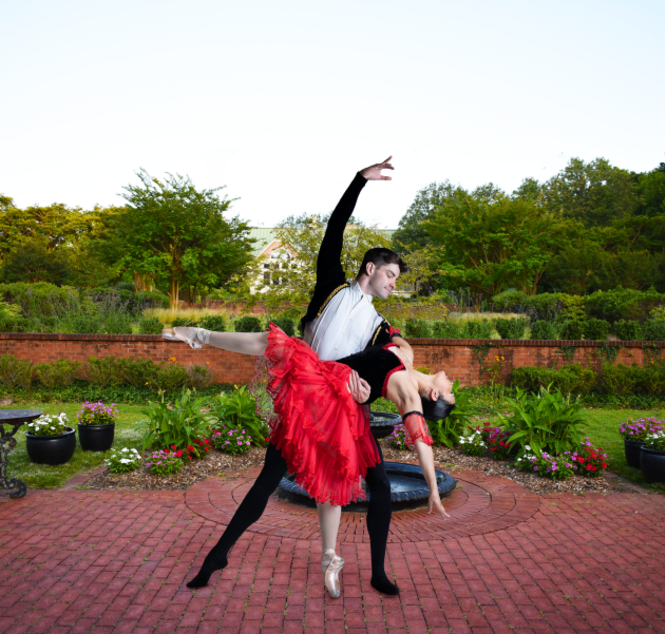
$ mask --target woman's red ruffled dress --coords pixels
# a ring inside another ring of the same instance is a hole
[[[369,426],[369,408],[355,403],[347,388],[351,371],[349,367],[333,361],[321,361],[316,353],[303,341],[288,336],[271,322],[268,332],[268,346],[264,356],[260,361],[267,371],[266,389],[272,400],[272,411],[267,414],[271,441],[280,451],[288,466],[289,472],[296,474],[295,482],[319,503],[328,501],[336,505],[346,505],[352,500],[365,498],[361,480],[368,468],[380,463],[379,454]]]

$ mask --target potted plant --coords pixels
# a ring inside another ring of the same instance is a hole
[[[628,466],[640,469],[640,460],[641,450],[644,445],[646,438],[652,433],[663,432],[663,427],[662,422],[653,418],[643,419],[636,420],[629,419],[619,425],[619,430],[624,439],[625,455]]]
[[[101,402],[94,403],[86,402],[82,406],[81,410],[77,415],[78,422],[79,440],[83,450],[97,452],[107,451],[111,448],[114,439],[115,421],[118,411],[113,402],[110,406],[106,406]]]
[[[67,463],[73,456],[76,446],[76,437],[75,430],[68,425],[68,418],[64,412],[57,415],[43,415],[28,425],[28,431],[25,432],[27,452],[31,461],[36,464],[58,465]]]
[[[665,432],[661,431],[648,436],[641,450],[641,467],[645,478],[648,483],[665,482]]]

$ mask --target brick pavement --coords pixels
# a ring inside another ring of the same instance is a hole
[[[342,599],[332,601],[324,593],[319,565],[320,547],[316,540],[275,534],[270,521],[258,532],[248,532],[232,551],[227,570],[213,576],[211,586],[192,592],[183,585],[222,530],[222,525],[191,510],[196,491],[188,501],[183,492],[31,491],[23,500],[0,499],[0,632],[99,633],[114,632],[251,633],[356,633],[531,632],[665,632],[665,496],[617,493],[609,496],[550,495],[538,498],[538,508],[524,508],[506,524],[505,517],[511,510],[506,490],[514,496],[513,508],[519,508],[519,492],[513,484],[498,478],[483,483],[476,473],[461,473],[463,487],[455,505],[451,499],[453,535],[446,535],[437,524],[421,542],[414,539],[425,520],[421,512],[399,512],[388,549],[387,566],[403,590],[399,598],[383,598],[370,587],[369,547],[363,538],[351,540],[347,523],[360,520],[346,515],[341,549],[345,559]],[[482,510],[473,511],[473,485],[504,501],[499,508],[485,507],[492,519],[485,521]],[[199,498],[200,511],[223,507],[218,482],[208,486],[208,506]],[[288,521],[297,528],[308,528],[315,512],[301,509]],[[238,481],[234,491],[239,495],[245,483]]]

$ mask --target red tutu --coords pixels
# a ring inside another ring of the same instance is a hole
[[[368,468],[378,464],[380,460],[376,444],[369,427],[369,408],[356,403],[347,389],[351,368],[333,361],[321,361],[313,350],[301,340],[289,337],[271,322],[268,332],[268,346],[264,356],[258,360],[268,372],[266,389],[272,400],[272,411],[267,414],[271,442],[281,451],[291,473],[296,473],[296,483],[304,489],[318,502],[328,501],[336,505],[346,505],[352,500],[365,498],[361,480]]]

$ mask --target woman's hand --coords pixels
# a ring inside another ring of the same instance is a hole
[[[429,509],[428,513],[431,514],[435,506],[442,519],[451,519],[451,517],[446,511],[441,501],[438,491],[430,493],[429,500]]]
[[[361,175],[368,180],[385,180],[389,181],[392,180],[390,176],[385,176],[381,174],[381,170],[386,169],[394,170],[394,167],[390,164],[391,156],[381,163],[373,165],[360,171]]]
[[[369,400],[371,391],[369,384],[364,379],[360,378],[357,372],[353,370],[349,378],[348,389],[353,399],[357,402],[362,404]]]

